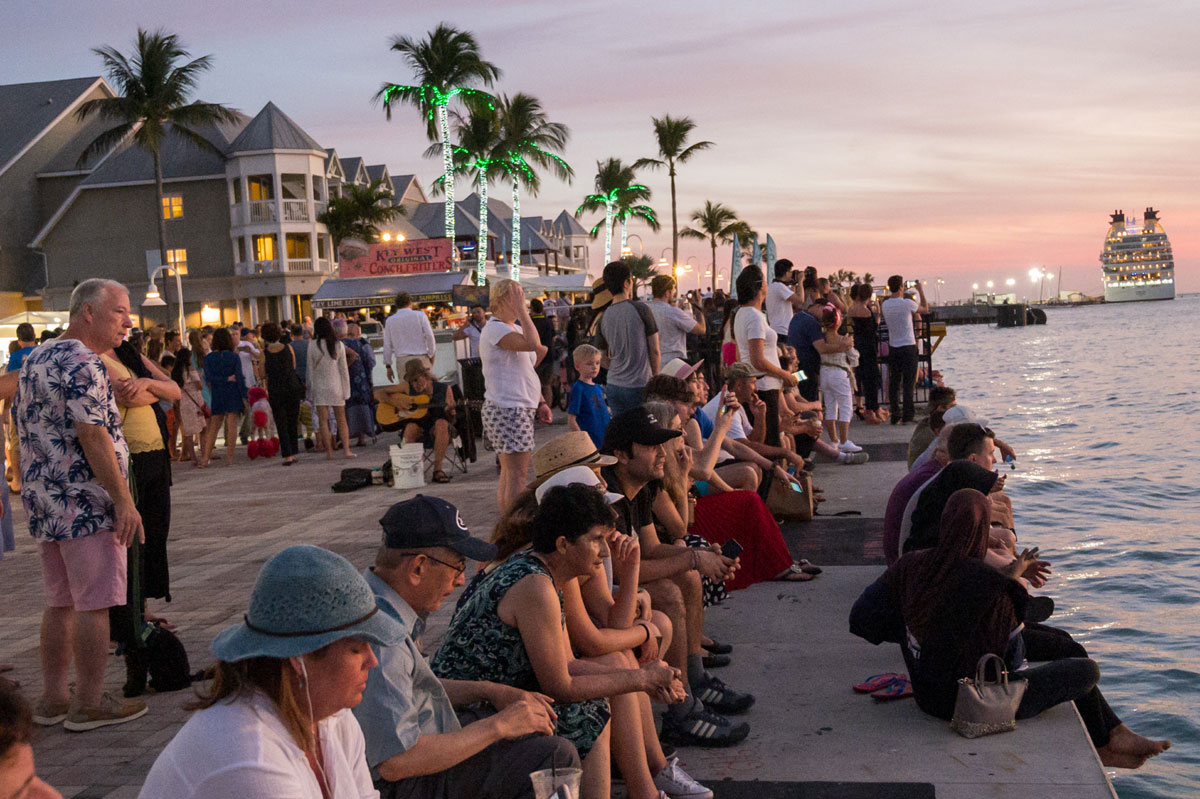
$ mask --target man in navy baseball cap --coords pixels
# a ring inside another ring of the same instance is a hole
[[[495,557],[497,549],[493,544],[471,536],[456,507],[443,499],[418,494],[412,498],[392,505],[380,520],[383,531],[383,544],[385,548],[395,550],[412,550],[444,547],[452,550],[468,559],[485,562]]]

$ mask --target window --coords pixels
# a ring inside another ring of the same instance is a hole
[[[183,199],[181,195],[169,195],[162,198],[162,208],[163,218],[167,220],[183,218]]]
[[[317,235],[317,256],[319,260],[327,260],[326,236]]]
[[[274,183],[272,175],[266,174],[264,175],[252,175],[247,178],[248,193],[250,201],[264,201],[274,199]]]
[[[243,264],[246,260],[246,242],[244,237],[239,236],[237,239],[238,262]]]
[[[286,200],[291,199],[296,199],[303,200],[305,197],[305,182],[306,178],[304,174],[296,173],[284,173],[280,175],[281,181],[281,197]]]
[[[326,201],[326,182],[324,177],[315,175],[312,177],[313,197],[314,201],[321,202]]]
[[[236,205],[242,203],[242,187],[240,178],[236,178],[230,183],[232,200],[232,204]]]
[[[184,276],[188,275],[187,254],[186,249],[181,248],[177,249],[168,249],[166,261],[168,265],[176,269],[180,276]]]
[[[254,257],[255,261],[272,261],[277,259],[277,240],[275,234],[262,234],[253,236]]]
[[[298,234],[294,233],[287,233],[285,239],[288,259],[307,259],[311,258],[311,247],[309,234],[305,233]]]

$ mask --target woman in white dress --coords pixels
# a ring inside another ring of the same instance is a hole
[[[315,407],[319,425],[319,437],[323,443],[329,459],[333,458],[333,440],[329,426],[329,410],[333,408],[345,458],[355,458],[355,454],[351,451],[345,404],[351,392],[345,345],[337,339],[329,317],[319,317],[314,324],[314,339],[307,349],[307,372],[310,403]]]

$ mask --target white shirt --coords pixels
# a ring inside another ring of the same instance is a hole
[[[765,310],[770,326],[778,334],[786,337],[794,309],[790,300],[795,293],[791,287],[779,281],[774,281],[769,284],[765,304]]]
[[[436,343],[429,319],[424,312],[409,307],[399,309],[386,319],[384,327],[383,357],[386,365],[392,365],[395,358],[403,360],[405,356],[422,355],[432,360],[436,351]],[[399,366],[402,371],[404,366],[403,361]]]
[[[762,339],[764,343],[764,359],[779,368],[778,349],[778,333],[768,325],[766,316],[760,311],[750,306],[742,306],[737,309],[733,327],[734,337],[737,344],[739,361],[750,364],[749,340]],[[782,381],[778,378],[759,373],[757,384],[759,390],[770,390],[782,388]]]
[[[247,341],[240,341],[237,347],[237,352],[240,362],[244,380],[247,388],[248,389],[259,384],[255,377],[253,366],[253,359],[259,356],[260,352],[253,344]]]
[[[485,400],[505,408],[537,408],[542,398],[539,379],[534,368],[537,353],[507,350],[499,347],[499,341],[512,332],[523,335],[520,326],[503,322],[493,316],[485,325],[480,335],[480,353],[485,384]]]
[[[896,347],[912,345],[916,344],[913,322],[913,316],[919,307],[916,301],[906,298],[889,298],[882,303],[881,312],[888,329],[888,341],[890,347]]]
[[[664,301],[654,300],[648,304],[658,326],[660,353],[660,364],[664,365],[674,358],[686,359],[687,348],[686,336],[698,323],[690,313]]]
[[[155,761],[140,792],[138,799],[217,799],[267,797],[286,799],[323,799],[320,787],[305,755],[282,724],[271,701],[259,693],[249,698],[219,703],[193,714]],[[318,727],[323,763],[333,799],[378,799],[365,761],[363,736],[356,719],[346,708],[319,723]]]
[[[469,322],[461,329],[469,342],[469,357],[474,358],[480,357],[480,344],[481,328],[475,326],[474,322]]]

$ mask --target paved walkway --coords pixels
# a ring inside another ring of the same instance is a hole
[[[846,633],[847,610],[861,589],[880,572],[879,519],[888,490],[903,469],[896,441],[911,428],[856,428],[855,438],[877,456],[866,466],[819,465],[816,478],[827,498],[820,511],[860,510],[862,517],[823,518],[784,529],[790,546],[826,568],[826,573],[810,584],[762,584],[737,594],[709,613],[708,632],[735,645],[734,665],[719,674],[733,686],[756,693],[759,701],[746,717],[754,731],[746,743],[729,750],[681,750],[688,770],[717,789],[718,797],[832,796],[969,796],[1026,797],[1052,787],[1056,799],[1113,795],[1072,708],[1061,708],[1021,726],[1017,733],[969,742],[950,733],[945,724],[921,715],[910,700],[881,707],[848,689],[861,676],[904,669],[896,647],[872,647]],[[242,616],[261,563],[284,546],[302,542],[328,547],[363,567],[371,561],[381,533],[377,521],[390,504],[413,493],[378,486],[342,496],[329,491],[344,466],[379,467],[388,455],[382,440],[350,463],[307,454],[290,470],[277,461],[250,461],[198,471],[186,466],[176,470],[170,551],[173,603],[151,602],[151,609],[175,623],[196,669],[206,666],[211,638]],[[34,743],[40,773],[68,798],[133,798],[155,757],[183,723],[190,691],[148,696],[150,714],[127,725],[74,735],[57,728],[40,731]],[[41,689],[37,663],[41,584],[39,566],[18,506],[18,550],[0,562],[0,585],[8,600],[0,608],[0,663],[12,663],[31,697]],[[448,485],[425,488],[456,504],[475,534],[487,537],[494,520],[495,469],[490,454],[481,450],[479,461]],[[452,598],[431,622],[427,640],[436,640],[454,603]],[[122,660],[111,658],[107,683],[117,691],[124,680]],[[541,441],[566,429],[558,425],[537,432]]]

